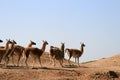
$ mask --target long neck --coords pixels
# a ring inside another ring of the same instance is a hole
[[[31,42],[28,46],[28,47],[32,47],[32,46]]]
[[[61,46],[62,58],[64,58],[64,44],[61,45]]]
[[[84,50],[82,44],[80,50],[83,54]]]
[[[44,53],[46,46],[46,44],[44,42],[41,49]]]
[[[6,42],[5,49],[8,49],[9,45],[9,42]]]
[[[64,52],[64,44],[62,44],[60,49],[61,49],[62,52]]]
[[[14,44],[11,44],[10,48],[11,50],[14,46]]]

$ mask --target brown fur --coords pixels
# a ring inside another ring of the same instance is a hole
[[[17,44],[13,39],[10,44],[11,44],[10,48],[8,49],[7,50],[4,56],[3,55],[3,59],[5,60],[5,67],[7,65],[9,61],[9,57],[8,56],[13,49],[15,44]],[[12,60],[13,62],[13,58],[12,56]],[[6,61],[6,59],[7,59],[7,60]]]
[[[41,49],[37,48],[26,48],[25,51],[26,58],[25,62],[27,67],[28,67],[28,65],[27,61],[29,57],[30,54],[33,59],[33,68],[34,66],[34,62],[36,61],[36,57],[38,59],[41,66],[42,66],[41,63],[41,59],[40,58],[45,50],[46,46],[47,44],[48,46],[48,42],[47,41],[43,41],[43,44]]]
[[[14,48],[14,50],[13,48],[9,56],[9,57],[12,56],[13,58],[13,55],[18,55],[17,67],[18,65],[19,67],[19,64],[21,57],[24,57],[24,52],[25,48],[19,45],[15,45]],[[36,43],[30,40],[30,44],[29,42],[27,49],[29,47],[32,47],[32,45],[36,45]]]
[[[50,46],[50,61],[52,61],[53,59],[54,65],[55,67],[55,59],[58,60],[59,60],[61,66],[63,67],[63,63],[64,55],[64,43],[61,43],[61,48],[57,48],[57,47]]]
[[[2,60],[4,55],[5,55],[5,54],[7,50],[8,48],[9,50],[9,45],[11,42],[11,41],[6,39],[6,44],[4,48],[0,48],[0,64]]]
[[[76,49],[72,49],[66,48],[65,53],[66,51],[69,57],[68,61],[70,65],[70,61],[71,57],[75,58],[75,63],[76,61],[76,57],[78,60],[78,66],[79,64],[79,57],[81,57],[81,55],[82,55],[84,51],[83,47],[85,47],[84,43],[81,44],[81,49],[80,50]]]

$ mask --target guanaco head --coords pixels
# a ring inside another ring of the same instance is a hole
[[[66,43],[62,42],[61,42],[62,45]]]
[[[67,48],[65,49],[65,53],[69,52],[71,50]]]
[[[43,43],[47,45],[48,45],[48,43],[45,39],[45,42],[43,39]]]
[[[3,42],[1,39],[0,42]]]
[[[8,44],[13,42],[9,40],[11,39],[6,39],[7,43]]]
[[[12,40],[13,45],[14,44],[17,44],[16,41]]]
[[[36,45],[36,43],[31,40],[30,39],[30,43],[33,45]]]
[[[85,47],[85,44],[83,43],[81,43],[81,46]]]

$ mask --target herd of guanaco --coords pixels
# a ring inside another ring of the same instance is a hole
[[[14,40],[6,39],[6,43],[5,46],[0,46],[0,64],[3,60],[4,64],[4,65],[6,68],[9,62],[9,59],[12,58],[12,62],[15,67],[16,65],[19,66],[19,62],[20,63],[22,59],[26,59],[25,60],[26,67],[29,67],[28,62],[28,58],[31,57],[33,58],[33,63],[32,67],[34,68],[34,64],[36,61],[37,58],[41,67],[42,67],[41,61],[41,57],[42,55],[45,51],[46,47],[48,44],[48,42],[43,40],[43,43],[41,48],[33,47],[32,46],[32,45],[36,45],[36,43],[30,40],[30,41],[27,47],[24,47],[16,44],[18,43]],[[50,46],[49,52],[50,62],[51,63],[53,63],[55,67],[55,60],[58,60],[61,66],[62,67],[63,67],[64,53],[68,53],[67,54],[69,58],[68,61],[69,65],[71,65],[70,61],[71,57],[75,58],[75,63],[77,58],[78,64],[79,67],[79,59],[83,53],[84,51],[85,44],[83,43],[80,44],[80,49],[66,48],[65,50],[65,43],[61,43],[61,47],[59,48],[60,47]],[[14,64],[14,58],[15,60],[14,56],[15,57],[14,55],[17,55],[18,56],[17,60],[17,64]],[[0,40],[0,44],[1,43],[4,41]]]

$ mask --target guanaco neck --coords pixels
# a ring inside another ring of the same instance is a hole
[[[84,50],[82,44],[81,45],[81,49],[80,50],[83,54]]]
[[[10,43],[10,48],[11,50],[14,46],[13,42],[11,45]]]
[[[64,54],[64,44],[62,44],[61,46],[61,50]]]
[[[7,41],[5,47],[5,49],[8,49],[9,45],[9,41]]]
[[[41,50],[44,52],[46,47],[46,43],[43,43]]]
[[[10,49],[12,49],[16,46],[15,45],[13,42],[10,47]]]
[[[29,43],[28,47],[32,47],[32,43]]]

